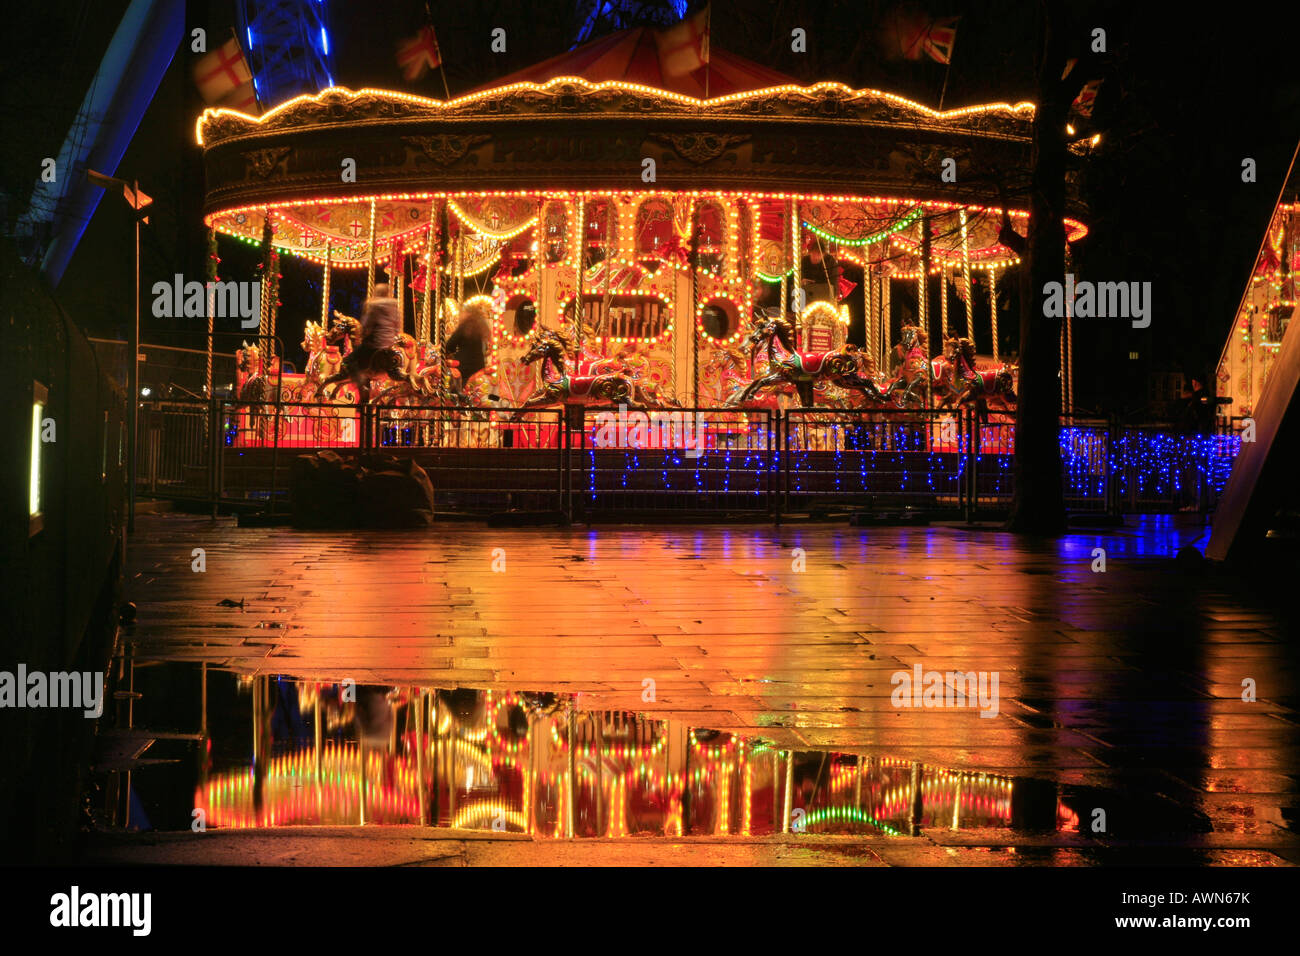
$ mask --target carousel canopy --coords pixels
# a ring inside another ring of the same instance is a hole
[[[922,223],[929,223],[934,266],[965,256],[978,265],[1002,266],[1015,257],[997,242],[999,192],[1020,192],[1029,172],[1033,104],[995,103],[940,112],[891,93],[825,82],[807,86],[714,47],[706,100],[702,72],[665,76],[653,31],[633,28],[600,39],[448,102],[396,91],[332,89],[292,99],[256,117],[225,108],[205,110],[195,129],[206,159],[206,221],[220,232],[258,243],[269,218],[277,246],[290,254],[358,267],[375,257],[422,250],[432,218],[444,204],[452,230],[472,237],[461,272],[487,269],[511,240],[532,241],[544,207],[611,200],[630,218],[644,198],[665,197],[682,211],[711,196],[748,210],[744,241],[759,273],[770,273],[765,251],[785,234],[780,221],[786,201],[796,202],[802,229],[847,248],[888,248],[903,274],[918,267]],[[1073,241],[1087,232],[1070,172],[1067,235]],[[1010,211],[1024,233],[1026,210]],[[956,176],[940,175],[951,159]]]
[[[558,77],[579,77],[594,83],[614,81],[661,89],[695,98],[713,97],[780,86],[798,86],[798,80],[716,47],[711,50],[710,63],[691,72],[675,74],[664,69],[661,43],[653,30],[645,27],[619,31],[595,40],[479,88],[486,89],[523,82],[543,83]]]

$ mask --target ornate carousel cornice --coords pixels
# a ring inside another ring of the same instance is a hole
[[[205,110],[195,129],[204,150],[206,180],[205,215],[284,203],[313,203],[388,194],[459,193],[537,195],[546,191],[711,191],[894,197],[911,201],[987,205],[1022,187],[1030,163],[1033,104],[997,103],[940,111],[893,94],[825,81],[808,87],[789,85],[702,100],[665,90],[618,81],[594,83],[574,76],[511,84],[444,101],[396,91],[334,88],[290,100],[257,117],[223,108]],[[1071,181],[1067,213],[1081,218],[1086,212]],[[356,165],[353,180],[339,174],[348,158]],[[646,160],[654,160],[655,177],[642,180]]]
[[[330,88],[317,94],[298,96],[258,116],[224,108],[206,109],[195,126],[198,143],[207,148],[232,139],[276,133],[409,122],[483,120],[515,121],[529,117],[580,116],[587,118],[738,119],[761,123],[781,122],[844,123],[880,127],[903,127],[948,132],[963,131],[984,136],[1027,140],[1035,106],[1030,103],[993,103],[939,111],[898,95],[871,89],[854,89],[837,82],[822,82],[809,86],[786,85],[703,100],[653,87],[614,81],[592,83],[580,77],[557,77],[544,83],[524,82],[490,89],[444,101],[393,90]]]

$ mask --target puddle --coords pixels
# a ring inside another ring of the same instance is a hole
[[[132,727],[160,733],[130,777],[130,828],[169,830],[190,828],[198,810],[209,829],[312,825],[431,825],[559,838],[706,835],[744,837],[778,833],[904,835],[919,830],[1086,831],[1096,805],[1123,820],[1124,800],[1100,791],[1064,790],[1044,781],[914,764],[893,754],[779,749],[760,737],[744,737],[635,713],[583,711],[564,695],[322,683],[275,677],[249,678],[187,664],[136,665]],[[125,773],[100,774],[102,793],[91,803],[100,825],[126,824]],[[1171,804],[1156,808],[1175,828],[1202,829],[1196,819],[1183,820]],[[125,728],[125,702],[102,722]],[[175,736],[199,730],[198,741]]]

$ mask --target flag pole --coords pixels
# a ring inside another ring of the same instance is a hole
[[[942,113],[944,100],[946,93],[953,56],[955,52],[955,40],[957,33],[955,27],[954,29],[952,41],[949,47],[947,62],[945,65],[945,72],[938,109]]]
[[[434,33],[435,42],[435,46],[438,52],[438,69],[444,86],[444,90],[446,101],[450,101],[451,97],[441,58],[440,46],[438,46],[436,38],[436,33]]]
[[[704,41],[705,63],[706,74],[705,79],[705,99],[710,99],[711,52],[711,1],[706,7],[706,27]]]
[[[432,38],[433,37],[438,60],[438,69],[442,80],[447,101],[451,100],[449,89],[441,56],[440,46],[436,38],[436,30],[434,27],[430,6],[426,0],[425,4],[426,16],[426,21],[429,27]]]

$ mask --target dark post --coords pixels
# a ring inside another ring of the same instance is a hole
[[[135,526],[136,490],[138,459],[137,452],[139,381],[138,377],[141,281],[141,255],[140,240],[141,212],[133,201],[131,208],[134,222],[135,278],[133,317],[129,338],[127,439],[128,447],[128,492],[127,533],[133,533]],[[139,185],[137,180],[133,181],[134,196],[139,197]]]
[[[911,804],[909,820],[909,835],[914,836],[920,835],[923,809],[923,797],[922,784],[923,770],[921,762],[913,762],[911,768]]]

